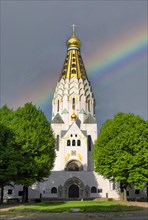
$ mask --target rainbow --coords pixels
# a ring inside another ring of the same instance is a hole
[[[136,28],[126,33],[118,35],[116,39],[110,41],[103,45],[85,60],[85,64],[87,71],[89,79],[95,80],[96,83],[102,79],[107,79],[116,75],[120,76],[120,74],[124,74],[122,70],[123,68],[127,68],[130,64],[133,64],[142,60],[147,56],[147,31],[145,26],[140,26],[142,27]],[[39,85],[34,88],[35,89],[31,88],[27,93],[23,99],[16,100],[16,103],[13,103],[17,106],[20,106],[25,103],[31,101],[39,107],[41,107],[43,111],[47,111],[47,109],[51,112],[51,104],[54,88],[55,90],[56,82],[49,75],[43,79],[39,79],[40,81]]]
[[[125,33],[119,36],[117,36],[117,38],[113,40],[108,42],[100,48],[86,60],[86,66],[88,66],[88,73],[90,73],[90,77],[96,78],[100,81],[100,78],[105,78],[110,76],[114,74],[119,74],[120,76],[120,69],[124,68],[131,64],[140,60],[147,56],[147,30],[145,26],[132,30],[129,32],[125,34]]]
[[[90,78],[94,78],[95,82],[100,80],[103,79],[111,77],[116,74],[120,75],[121,73],[124,74],[121,70],[124,68],[126,68],[130,65],[142,60],[143,58],[147,56],[147,31],[145,26],[142,26],[137,29],[137,28],[134,29],[129,32],[117,36],[117,39],[115,39],[107,43],[100,48],[94,53],[88,57],[89,58],[85,61],[85,65],[87,69],[89,79]],[[52,97],[53,96],[50,96],[50,101]],[[45,105],[46,104],[42,102],[42,106],[43,104]],[[45,99],[46,95],[46,93],[44,97]]]

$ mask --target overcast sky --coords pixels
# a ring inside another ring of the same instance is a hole
[[[78,1],[14,1],[1,1],[1,107],[5,104],[14,109],[28,102],[32,102],[41,107],[50,121],[51,114],[51,102],[54,89],[61,72],[63,63],[66,55],[66,41],[71,35],[72,30],[71,25],[76,23],[76,35],[81,41],[81,53],[96,100],[96,114],[99,130],[104,122],[109,118],[113,118],[114,114],[120,111],[127,113],[131,112],[144,118],[147,119],[147,71],[147,47],[146,43],[147,25],[147,1],[121,0]]]

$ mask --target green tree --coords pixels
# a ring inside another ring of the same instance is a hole
[[[16,179],[15,178],[17,174],[17,169],[19,156],[19,152],[16,149],[15,140],[15,136],[12,129],[11,129],[0,123],[0,179],[1,197],[1,203],[3,203],[3,198],[4,186],[9,185],[11,185],[11,182]]]
[[[10,139],[6,136],[5,142],[10,144],[3,144],[5,147],[5,162],[8,158],[8,155],[10,155],[11,160],[15,169],[15,172],[10,172],[14,175],[11,175],[8,182],[12,181],[16,184],[21,184],[24,186],[23,191],[23,199],[22,197],[23,202],[28,201],[28,187],[35,183],[37,181],[43,181],[45,177],[48,177],[53,166],[55,158],[55,139],[50,125],[46,118],[41,110],[36,108],[37,107],[30,103],[26,103],[24,107],[18,109],[14,112],[10,110],[6,105],[1,110],[0,108],[1,123],[9,128],[13,133],[15,137],[13,141],[13,145],[11,145]],[[11,164],[7,163],[8,170],[5,171],[9,173],[9,168],[11,171]],[[16,151],[11,154],[9,154],[10,151],[10,146],[12,151]]]
[[[4,186],[12,184],[11,183],[11,182],[14,178],[14,177],[17,173],[17,168],[16,164],[18,152],[15,151],[15,135],[10,125],[10,121],[12,121],[13,117],[13,111],[8,108],[7,106],[3,106],[0,110],[0,179],[1,197],[1,203],[3,203],[3,196]]]
[[[126,201],[126,190],[127,186],[134,184],[135,189],[141,189],[147,187],[148,181],[148,122],[138,116],[130,113],[128,114],[121,113],[117,113],[113,120],[107,120],[105,124],[102,127],[99,135],[94,147],[93,157],[95,166],[95,171],[101,174],[106,178],[113,181],[121,183],[121,191],[124,190],[124,198]]]
[[[24,107],[18,109],[15,113],[14,122],[14,127],[16,135],[16,143],[20,146],[21,152],[21,161],[24,161],[20,165],[18,172],[18,178],[15,183],[24,185],[23,196],[23,201],[28,201],[28,187],[35,183],[37,181],[43,181],[45,177],[48,177],[52,168],[53,168],[55,157],[55,139],[50,125],[42,111],[35,106],[30,103],[26,103]]]

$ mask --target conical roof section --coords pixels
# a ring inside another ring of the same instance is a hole
[[[70,79],[74,77],[80,79],[80,78],[85,79],[87,78],[88,80],[87,76],[83,61],[81,56],[80,49],[81,43],[79,39],[78,39],[73,31],[72,35],[67,41],[67,55],[64,62],[60,78],[59,80],[68,78]]]

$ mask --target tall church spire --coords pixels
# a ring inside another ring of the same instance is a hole
[[[80,40],[76,37],[75,33],[75,29],[74,29],[76,25],[72,25],[73,28],[72,35],[67,41],[67,55],[65,59],[62,71],[60,78],[61,81],[62,77],[64,79],[68,78],[70,79],[74,77],[74,78],[78,78],[78,79],[82,78],[83,80],[87,78],[87,76],[83,61],[81,55],[80,50],[81,44]]]

